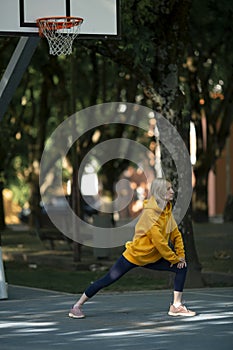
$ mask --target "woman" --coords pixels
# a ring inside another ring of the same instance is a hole
[[[182,296],[187,270],[187,264],[185,258],[184,246],[182,236],[172,215],[172,206],[171,202],[174,196],[174,192],[170,182],[164,179],[155,179],[151,185],[149,199],[144,202],[144,208],[135,228],[135,233],[132,241],[126,243],[126,249],[110,270],[106,275],[89,286],[70,311],[69,316],[75,318],[84,318],[85,316],[82,310],[82,306],[88,299],[92,297],[101,289],[111,284],[116,281],[131,269],[139,266],[153,270],[170,271],[175,273],[173,298],[173,302],[170,307],[168,313],[171,316],[196,316],[195,312],[187,309],[182,303]]]

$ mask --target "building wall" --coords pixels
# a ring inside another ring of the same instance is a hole
[[[228,194],[229,195],[233,195],[233,124],[231,127],[230,134],[220,158],[217,160],[216,167],[215,186],[212,187],[215,192],[215,215],[219,215],[223,214]]]

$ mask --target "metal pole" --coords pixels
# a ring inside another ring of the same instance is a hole
[[[6,299],[8,298],[7,285],[5,281],[5,276],[3,264],[2,259],[2,251],[0,246],[0,299]]]
[[[39,43],[40,37],[21,37],[15,49],[14,53],[13,53],[6,69],[0,82],[0,122],[3,117],[14,94],[21,80],[23,75],[27,68],[33,55],[35,50]]]
[[[13,54],[12,55],[7,67],[0,82],[0,122],[3,117],[14,94],[22,78],[22,77],[28,66],[40,39],[38,35],[38,37],[21,37]],[[5,280],[4,265],[3,267],[1,244],[0,247],[0,299],[8,299],[7,286]]]

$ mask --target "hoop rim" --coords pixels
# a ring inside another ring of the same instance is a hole
[[[73,27],[81,25],[83,22],[83,18],[79,17],[71,16],[53,16],[51,17],[43,17],[36,19],[36,23],[39,28],[39,32],[41,35],[43,30],[42,27],[42,23],[46,23],[48,25],[47,30],[52,30],[56,29],[58,30],[64,28],[64,27],[68,29]],[[58,23],[57,21],[58,19]]]
[[[53,22],[58,19],[58,20],[60,19],[73,20],[71,19],[76,20],[79,22],[83,22],[83,18],[74,16],[49,16],[47,17],[41,17],[36,19],[36,22],[39,23],[42,21]]]

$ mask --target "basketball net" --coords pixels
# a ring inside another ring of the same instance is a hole
[[[72,46],[74,39],[78,36],[80,32],[81,24],[83,23],[83,19],[78,17],[46,17],[44,18],[40,18],[36,21],[39,28],[39,35],[42,37],[46,37],[48,41],[50,51],[48,52],[52,55],[70,55],[72,52]]]

